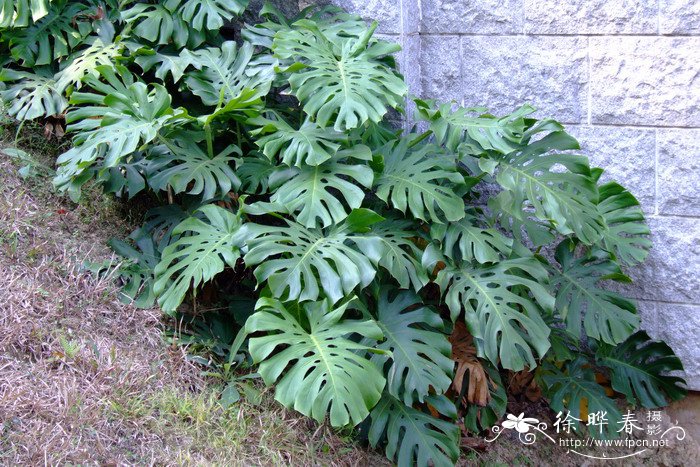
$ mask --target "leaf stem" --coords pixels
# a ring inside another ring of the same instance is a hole
[[[212,159],[214,158],[213,147],[213,140],[211,127],[209,123],[208,123],[204,125],[204,127],[206,138],[207,146],[207,150],[209,158]]]
[[[429,130],[420,135],[414,139],[408,144],[408,148],[412,148],[414,147],[431,135],[432,135],[433,131]]]

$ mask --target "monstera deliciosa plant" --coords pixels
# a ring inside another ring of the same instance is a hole
[[[242,313],[247,344],[242,349],[281,404],[336,427],[361,425],[372,446],[383,445],[389,458],[401,465],[451,465],[459,459],[459,422],[476,434],[496,423],[506,410],[508,377],[528,375],[554,408],[585,421],[585,411],[605,410],[610,421],[620,417],[620,403],[654,408],[684,396],[683,380],[667,373],[683,368],[669,347],[640,331],[636,303],[605,287],[630,281],[622,269],[643,262],[651,245],[642,212],[634,196],[616,182],[600,183],[602,169],[591,167],[574,139],[554,119],[535,120],[528,105],[500,118],[483,109],[411,98],[393,57],[400,46],[374,37],[375,25],[333,8],[310,8],[289,20],[269,4],[260,13],[261,23],[237,28],[248,0],[77,1],[15,0],[0,2],[3,98],[10,114],[19,120],[64,117],[74,145],[57,160],[56,188],[77,200],[87,182],[124,199],[141,197],[154,204],[143,224],[127,241],[113,240],[112,247],[127,259],[120,267],[124,296],[139,306],[158,305],[170,315],[205,287],[231,308],[255,298],[254,310]],[[416,126],[408,132],[394,124],[409,107]]]

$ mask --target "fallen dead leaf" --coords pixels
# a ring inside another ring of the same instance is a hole
[[[476,355],[476,349],[473,343],[473,337],[469,333],[465,324],[461,322],[457,322],[449,339],[452,345],[452,357],[457,363],[457,367],[452,385],[453,389],[459,394],[464,393],[465,383],[465,378],[468,378],[465,395],[462,401],[466,404],[475,404],[481,406],[486,406],[490,400],[489,384],[490,382],[485,370]]]

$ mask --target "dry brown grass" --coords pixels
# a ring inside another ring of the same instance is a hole
[[[384,462],[380,455],[354,446],[324,426],[318,427],[303,417],[280,408],[266,392],[260,405],[242,403],[227,411],[220,408],[217,387],[200,376],[200,370],[186,359],[184,349],[167,345],[163,338],[163,324],[159,310],[138,310],[117,301],[110,278],[96,279],[80,267],[85,260],[96,261],[111,258],[105,243],[110,236],[124,237],[130,231],[116,205],[103,197],[92,195],[86,203],[76,205],[51,193],[49,178],[23,180],[16,175],[17,167],[0,155],[0,423],[0,465],[59,465],[68,464],[109,465],[256,465],[283,464],[306,465],[370,465]]]

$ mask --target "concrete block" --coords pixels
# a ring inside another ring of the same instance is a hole
[[[622,294],[636,299],[682,303],[700,303],[700,233],[700,222],[694,218],[652,217],[648,219],[653,247],[645,263],[625,270],[635,283],[618,288]]]
[[[422,38],[420,50],[421,78],[421,97],[437,99],[445,101],[454,100],[461,102],[463,97],[462,84],[462,72],[460,48],[460,38],[456,36],[426,36]]]
[[[656,0],[525,0],[525,15],[524,30],[526,34],[642,34],[657,33],[657,14],[658,6]]]
[[[332,3],[344,9],[350,13],[356,14],[369,21],[376,20],[379,24],[377,31],[390,34],[399,34],[402,32],[401,21],[401,0],[327,0],[314,3]]]
[[[431,0],[421,2],[422,13],[421,28],[422,33],[441,33],[482,34],[492,33],[505,34],[516,34],[522,32],[522,16],[523,0]]]
[[[637,301],[637,307],[638,313],[641,319],[641,323],[640,328],[646,330],[652,338],[656,339],[660,338],[661,335],[658,322],[658,313],[655,302],[645,301]]]
[[[700,345],[700,334],[698,330],[700,326],[700,306],[694,305],[686,305],[667,303],[657,303],[656,308],[660,331],[659,338],[667,343],[679,357],[684,365],[686,379],[689,389],[700,390],[700,359],[696,356]]]
[[[509,113],[527,102],[539,109],[537,117],[551,117],[565,123],[580,123],[587,119],[588,66],[586,52],[587,39],[574,37],[520,37],[498,36],[488,37],[466,36],[462,38],[462,51],[465,105],[470,106],[485,105],[497,114]],[[423,54],[423,66],[431,55]]]
[[[417,34],[420,32],[421,22],[421,0],[401,0],[402,6],[402,33],[406,35]]]
[[[419,95],[421,91],[421,77],[422,73],[421,54],[421,38],[418,36],[408,36],[404,35],[402,38],[402,48],[401,71],[405,78],[409,89],[409,93]]]
[[[658,201],[660,214],[700,217],[700,129],[658,129]]]
[[[700,126],[700,37],[614,37],[594,38],[590,39],[592,123],[605,123],[635,125],[670,126]]]
[[[693,0],[659,0],[659,25],[661,34],[680,34],[685,35],[700,34],[700,2]]]
[[[626,187],[640,202],[644,211],[652,215],[655,211],[655,131],[651,129],[610,127],[572,126],[566,129],[581,142],[581,153],[589,157],[591,166],[606,169],[600,181],[606,182],[613,180]]]

